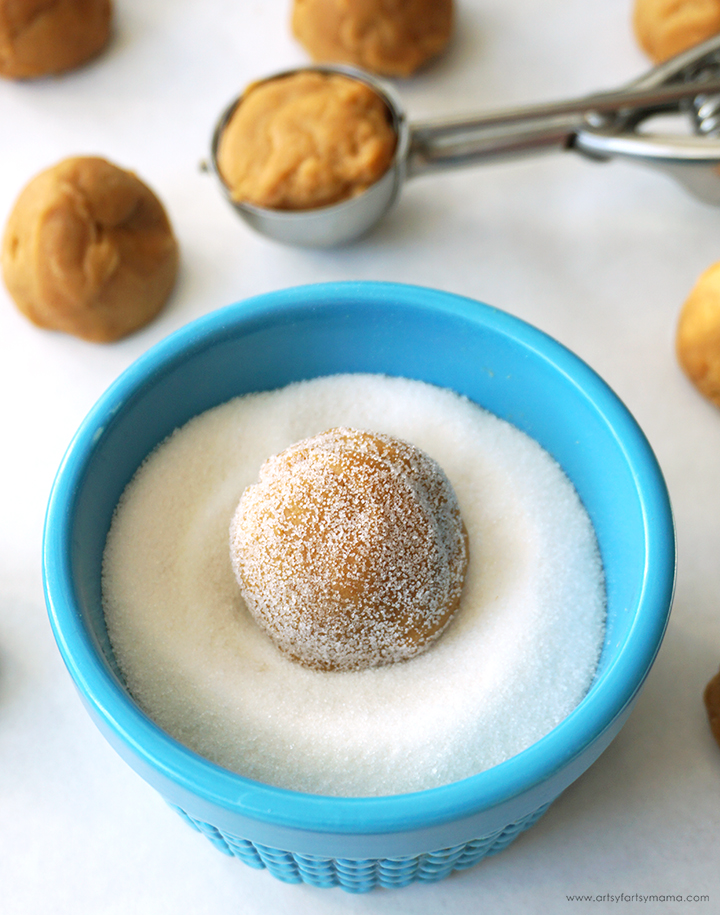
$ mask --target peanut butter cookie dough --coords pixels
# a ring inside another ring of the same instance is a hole
[[[293,0],[292,29],[296,37],[316,62],[352,64],[378,74],[389,76],[408,76],[444,50],[450,39],[453,25],[453,0]]]
[[[720,0],[636,0],[633,15],[633,26],[638,43],[654,62],[659,63],[707,39],[720,32]]]
[[[34,78],[57,74],[77,68],[99,54],[108,41],[111,29],[112,7],[110,0],[0,0],[0,76],[12,79]]]
[[[708,717],[711,730],[716,741],[720,744],[720,670],[715,676],[707,685],[704,692],[704,701]]]
[[[274,209],[307,209],[332,204],[359,194],[381,177],[391,164],[397,141],[390,114],[383,100],[367,84],[343,76],[310,71],[297,73],[255,84],[246,92],[223,131],[218,144],[217,163],[220,174],[234,201]]]
[[[302,441],[271,458],[262,466],[258,483],[245,489],[231,524],[231,559],[241,592],[251,614],[281,650],[304,665],[322,670],[359,670],[405,660],[423,651],[443,632],[459,605],[468,559],[467,536],[453,488],[438,464],[415,446],[390,436],[338,427]]]
[[[676,337],[676,349],[678,361],[686,374],[704,396],[720,408],[720,261],[702,273],[681,310]]]
[[[97,157],[71,157],[35,176],[22,191],[8,219],[3,240],[1,262],[5,283],[19,310],[38,326],[71,334],[92,342],[109,342],[129,334],[149,322],[162,308],[174,285],[178,267],[178,246],[163,206],[156,196],[137,176]]]

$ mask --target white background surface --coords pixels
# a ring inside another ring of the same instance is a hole
[[[624,164],[591,164],[571,152],[417,180],[408,184],[397,209],[374,234],[344,250],[320,253],[288,249],[257,236],[237,219],[199,163],[206,157],[214,120],[226,103],[252,79],[307,59],[289,33],[287,0],[118,0],[114,42],[90,67],[56,80],[0,84],[0,218],[4,222],[20,189],[34,174],[70,154],[99,154],[135,171],[154,188],[167,207],[183,252],[177,291],[154,324],[121,343],[99,346],[39,330],[26,322],[0,288],[0,392],[3,430],[0,465],[0,909],[4,913],[314,913],[569,913],[594,911],[720,912],[720,748],[712,741],[701,700],[702,688],[720,665],[720,412],[697,394],[677,368],[673,349],[677,312],[699,273],[720,258],[720,211],[699,203],[662,175]],[[630,721],[604,756],[560,798],[541,822],[500,855],[443,883],[363,896],[286,885],[223,856],[187,827],[111,750],[84,713],[52,639],[42,596],[40,561],[42,519],[53,476],[72,434],[97,397],[126,366],[155,342],[198,315],[253,294],[309,281],[373,279],[419,283],[475,297],[527,319],[575,350],[611,384],[645,429],[666,474],[676,513],[680,560],[676,603],[665,643]],[[457,35],[447,54],[420,76],[396,83],[412,119],[549,100],[617,86],[648,67],[630,32],[630,0],[459,0]],[[709,903],[567,902],[572,893],[709,895]]]

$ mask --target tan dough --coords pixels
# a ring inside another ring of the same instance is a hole
[[[124,336],[146,324],[159,312],[173,288],[178,268],[178,247],[167,216],[158,198],[137,176],[97,157],[69,158],[33,178],[19,196],[7,222],[2,247],[2,270],[6,285],[17,306],[34,324],[97,342],[108,342]]]
[[[234,200],[266,208],[293,210],[313,208],[338,202],[361,193],[386,172],[392,161],[397,140],[388,110],[383,100],[364,83],[341,76],[308,71],[256,84],[246,92],[221,135],[217,157],[219,171]]]
[[[293,0],[292,28],[296,37],[316,62],[351,64],[382,75],[393,76],[408,76],[444,50],[450,39],[453,26],[453,0]]]
[[[712,734],[720,746],[720,670],[708,683],[704,691],[703,697]]]
[[[720,33],[720,0],[635,0],[633,19],[633,26],[638,43],[653,61],[659,63],[715,35]]]
[[[232,522],[230,539],[233,568],[248,609],[280,649],[307,666],[322,670],[356,670],[406,660],[425,650],[448,625],[459,604],[468,560],[467,537],[453,488],[437,463],[411,444],[383,435],[340,427],[299,442],[263,464],[258,483],[245,489]]]
[[[685,373],[704,395],[720,407],[720,261],[712,266],[701,275],[681,310],[676,337],[676,351],[679,362]]]
[[[107,43],[111,28],[112,8],[110,0],[0,0],[0,76],[14,79],[33,78],[61,73],[78,67],[97,55]]]

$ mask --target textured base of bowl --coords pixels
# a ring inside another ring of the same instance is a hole
[[[506,849],[519,835],[537,822],[551,804],[546,804],[514,823],[493,833],[456,846],[412,856],[372,859],[334,858],[299,854],[258,844],[222,831],[216,827],[191,816],[177,805],[167,802],[192,827],[201,833],[220,851],[256,869],[266,868],[272,876],[286,883],[303,883],[320,888],[338,887],[350,893],[364,893],[379,887],[391,889],[404,887],[414,882],[437,882],[449,876],[452,872],[470,868],[485,858]]]

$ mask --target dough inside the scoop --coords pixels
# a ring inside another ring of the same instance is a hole
[[[149,322],[163,307],[175,283],[179,257],[178,246],[164,208],[152,190],[135,175],[97,157],[69,158],[34,177],[21,193],[8,219],[2,245],[2,267],[5,283],[18,308],[36,325],[70,334],[95,342],[108,342],[127,335]]]
[[[256,84],[246,92],[224,128],[218,144],[217,161],[219,172],[234,201],[272,209],[299,210],[329,205],[359,194],[376,182],[389,168],[394,155],[397,139],[391,116],[383,99],[363,82],[343,76],[312,71],[302,71]]]
[[[231,560],[247,608],[280,649],[304,665],[323,670],[357,670],[405,660],[422,652],[443,632],[459,605],[468,559],[467,536],[453,488],[438,464],[417,447],[389,436],[339,427],[301,441],[265,462],[258,483],[245,489],[231,524]]]

